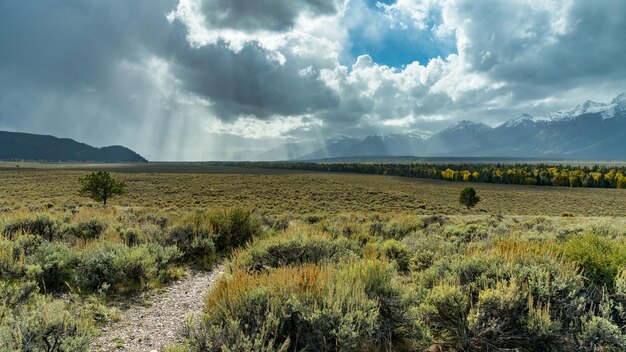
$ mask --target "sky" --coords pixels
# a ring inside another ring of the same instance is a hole
[[[590,100],[608,102],[626,89],[626,1],[620,0],[221,0],[1,0],[0,5],[0,129],[68,137],[97,146],[125,145],[151,160],[209,160],[242,159],[279,144],[321,140],[343,136],[358,137],[382,133],[403,133],[414,130],[436,132],[459,120],[470,120],[494,126],[525,112],[537,116]]]

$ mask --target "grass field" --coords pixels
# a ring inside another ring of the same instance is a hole
[[[626,190],[517,186],[489,184],[471,184],[483,199],[476,208],[468,212],[458,202],[458,192],[467,184],[439,181],[368,175],[325,173],[207,166],[199,164],[93,165],[24,164],[18,169],[15,164],[5,163],[0,166],[0,209],[6,211],[20,208],[34,210],[52,207],[66,209],[94,203],[76,195],[79,177],[96,169],[108,169],[128,184],[128,194],[114,200],[112,204],[127,207],[137,207],[183,209],[241,206],[251,207],[261,213],[274,215],[291,214],[303,215],[314,214],[334,214],[340,212],[388,212],[422,214],[484,214],[557,216],[567,212],[580,216],[626,216]]]
[[[166,352],[237,351],[285,352],[290,351],[590,351],[623,352],[626,341],[626,190],[614,189],[572,188],[471,184],[483,200],[471,211],[459,206],[458,195],[464,183],[381,176],[220,167],[197,164],[90,165],[22,164],[0,163],[0,298],[0,350],[45,350],[53,340],[60,351],[88,351],[92,339],[115,315],[111,310],[111,302],[123,302],[142,292],[151,291],[183,276],[186,269],[211,270],[219,260],[228,260],[227,271],[204,300],[204,311],[185,329],[182,344],[168,347]],[[108,208],[77,195],[80,176],[103,168],[128,184],[127,194],[113,199]]]

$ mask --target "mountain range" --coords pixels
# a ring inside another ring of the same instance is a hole
[[[58,138],[52,136],[0,131],[0,160],[21,160],[55,162],[148,162],[142,156],[127,148],[120,146],[111,146],[98,148],[66,138]]]
[[[279,146],[256,156],[253,160],[318,160],[332,158],[361,157],[413,156],[464,157],[484,157],[497,156],[501,157],[615,160],[626,160],[626,93],[618,96],[607,104],[588,101],[572,109],[559,111],[536,117],[524,113],[493,128],[483,123],[465,120],[458,122],[435,134],[419,131],[411,131],[405,134],[385,134],[371,135],[361,139],[357,138],[343,137],[313,142],[290,143]]]

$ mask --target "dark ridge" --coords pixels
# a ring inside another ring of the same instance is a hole
[[[66,138],[59,138],[52,136],[23,133],[0,131],[0,160],[11,161],[21,160],[28,161],[63,162],[104,162],[108,163],[125,162],[147,162],[147,160],[135,152],[122,146],[111,146],[98,148]]]

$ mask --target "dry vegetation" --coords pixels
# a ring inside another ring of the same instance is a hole
[[[474,184],[482,203],[468,212],[457,201],[462,184],[379,176],[205,167],[200,164],[181,165],[161,164],[136,166],[109,166],[116,177],[128,183],[128,195],[113,199],[108,209],[77,195],[78,177],[98,167],[25,165],[0,168],[0,350],[86,351],[99,325],[111,318],[108,304],[179,278],[187,267],[210,269],[221,256],[230,258],[227,273],[204,302],[204,313],[187,326],[184,345],[170,347],[168,351],[425,351],[623,351],[626,341],[626,191],[613,189],[580,189]]]
[[[466,210],[458,203],[458,193],[465,185],[460,183],[381,176],[256,169],[247,169],[207,166],[200,164],[150,164],[133,166],[109,166],[116,177],[128,183],[128,194],[113,201],[114,205],[168,209],[189,209],[220,206],[226,207],[245,206],[264,214],[276,215],[289,214],[300,216],[314,214],[334,214],[338,212],[394,212],[418,214],[467,214]],[[548,187],[473,184],[483,201],[470,213],[514,215],[560,215],[565,212],[580,216],[626,216],[626,190],[604,189],[579,189]],[[48,165],[46,170],[37,165],[24,165],[18,169],[11,163],[0,169],[0,210],[61,208],[66,209],[93,204],[88,200],[77,197],[78,177],[93,169],[85,166],[69,166],[55,169]]]

